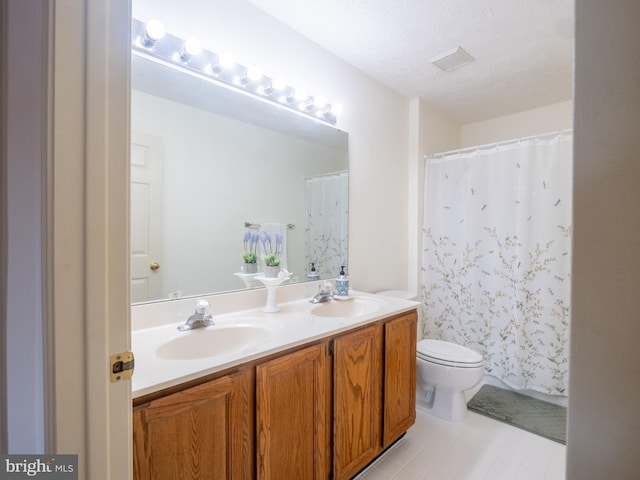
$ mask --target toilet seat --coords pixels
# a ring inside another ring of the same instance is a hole
[[[483,357],[478,353],[466,347],[449,342],[430,339],[425,339],[417,343],[417,357],[426,361],[445,366],[461,368],[475,368],[483,366]]]

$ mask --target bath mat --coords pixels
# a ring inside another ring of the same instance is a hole
[[[547,402],[529,397],[519,393],[489,385],[483,385],[468,403],[468,409],[478,413],[539,435],[566,445],[566,408]]]

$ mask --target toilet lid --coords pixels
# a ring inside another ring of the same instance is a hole
[[[452,343],[444,341],[429,339],[425,339],[417,343],[417,355],[425,360],[446,365],[470,367],[480,366],[483,362],[483,357],[477,352],[466,347]]]

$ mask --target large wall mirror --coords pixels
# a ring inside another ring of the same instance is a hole
[[[347,259],[348,192],[348,139],[346,133],[332,127],[143,57],[132,54],[131,126],[132,130],[131,161],[131,193],[132,301],[136,303],[252,288],[256,284],[241,275],[243,240],[247,232],[257,233],[265,229],[285,231],[285,267],[292,273],[291,282],[306,281],[311,262],[315,263],[321,278],[334,277]]]

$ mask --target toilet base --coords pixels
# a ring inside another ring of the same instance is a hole
[[[418,392],[416,405],[421,410],[440,419],[455,423],[462,421],[467,417],[468,410],[464,391],[454,390],[448,389],[440,386],[436,388],[429,386],[426,392]]]

